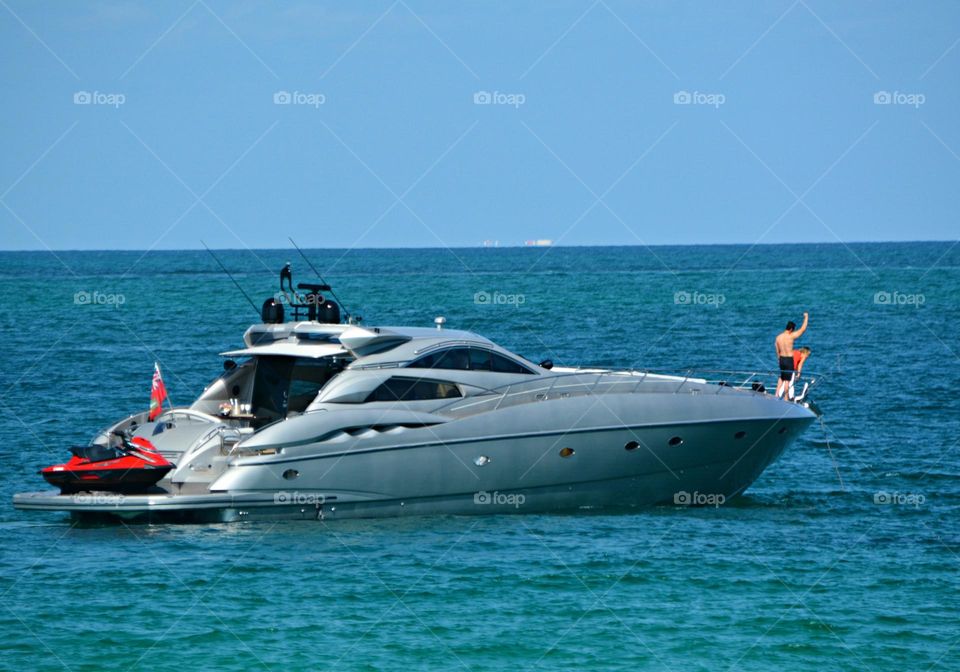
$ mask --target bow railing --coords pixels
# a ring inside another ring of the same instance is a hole
[[[767,383],[776,384],[780,371],[699,369],[689,369],[685,371],[644,370],[578,369],[540,376],[534,379],[511,383],[487,390],[481,394],[459,399],[438,408],[435,412],[465,415],[499,409],[503,407],[552,399],[603,394],[662,393],[721,394],[727,389],[758,394],[767,394]],[[804,376],[804,380],[812,387],[818,378]]]

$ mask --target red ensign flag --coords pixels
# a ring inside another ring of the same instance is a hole
[[[155,370],[153,375],[151,393],[150,407],[148,419],[152,421],[162,413],[163,407],[163,403],[167,398],[167,392],[160,372],[159,365],[155,362]]]

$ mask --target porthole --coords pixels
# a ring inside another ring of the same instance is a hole
[[[668,446],[675,447],[680,446],[683,442],[682,438],[678,436],[673,436],[668,442]]]
[[[567,458],[575,454],[575,450],[569,447],[564,447],[559,451],[559,455],[563,458]]]
[[[785,425],[778,430],[778,434],[782,434],[781,435],[787,432],[787,428]]]
[[[635,450],[639,447],[639,443],[636,441],[630,441],[625,444],[624,449],[629,452],[631,452]]]
[[[746,432],[742,430],[735,433],[734,438],[738,440],[742,439],[746,436]]]
[[[300,473],[294,469],[289,469],[283,472],[282,477],[286,480],[293,480],[299,477]]]

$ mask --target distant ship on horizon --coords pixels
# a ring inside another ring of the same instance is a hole
[[[523,245],[529,247],[549,247],[553,245],[552,239],[532,239],[524,241]],[[483,247],[487,248],[492,247],[500,247],[500,241],[498,240],[488,239],[483,241]]]

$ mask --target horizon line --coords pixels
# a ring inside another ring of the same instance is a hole
[[[303,249],[341,251],[367,251],[473,249],[531,249],[536,250],[594,248],[631,248],[706,247],[757,247],[831,245],[839,246],[873,244],[902,244],[935,243],[955,244],[960,243],[960,239],[918,239],[914,240],[876,240],[783,242],[773,243],[765,242],[749,243],[745,242],[727,243],[716,242],[704,243],[608,244],[554,245],[527,245],[523,244],[491,245],[406,246],[352,247],[300,247]],[[164,252],[204,251],[204,246],[194,247],[149,249],[141,248],[48,248],[0,249],[0,253],[31,253],[92,252],[141,252],[145,253]],[[211,247],[210,249],[224,251],[288,251],[293,247],[251,247]]]

